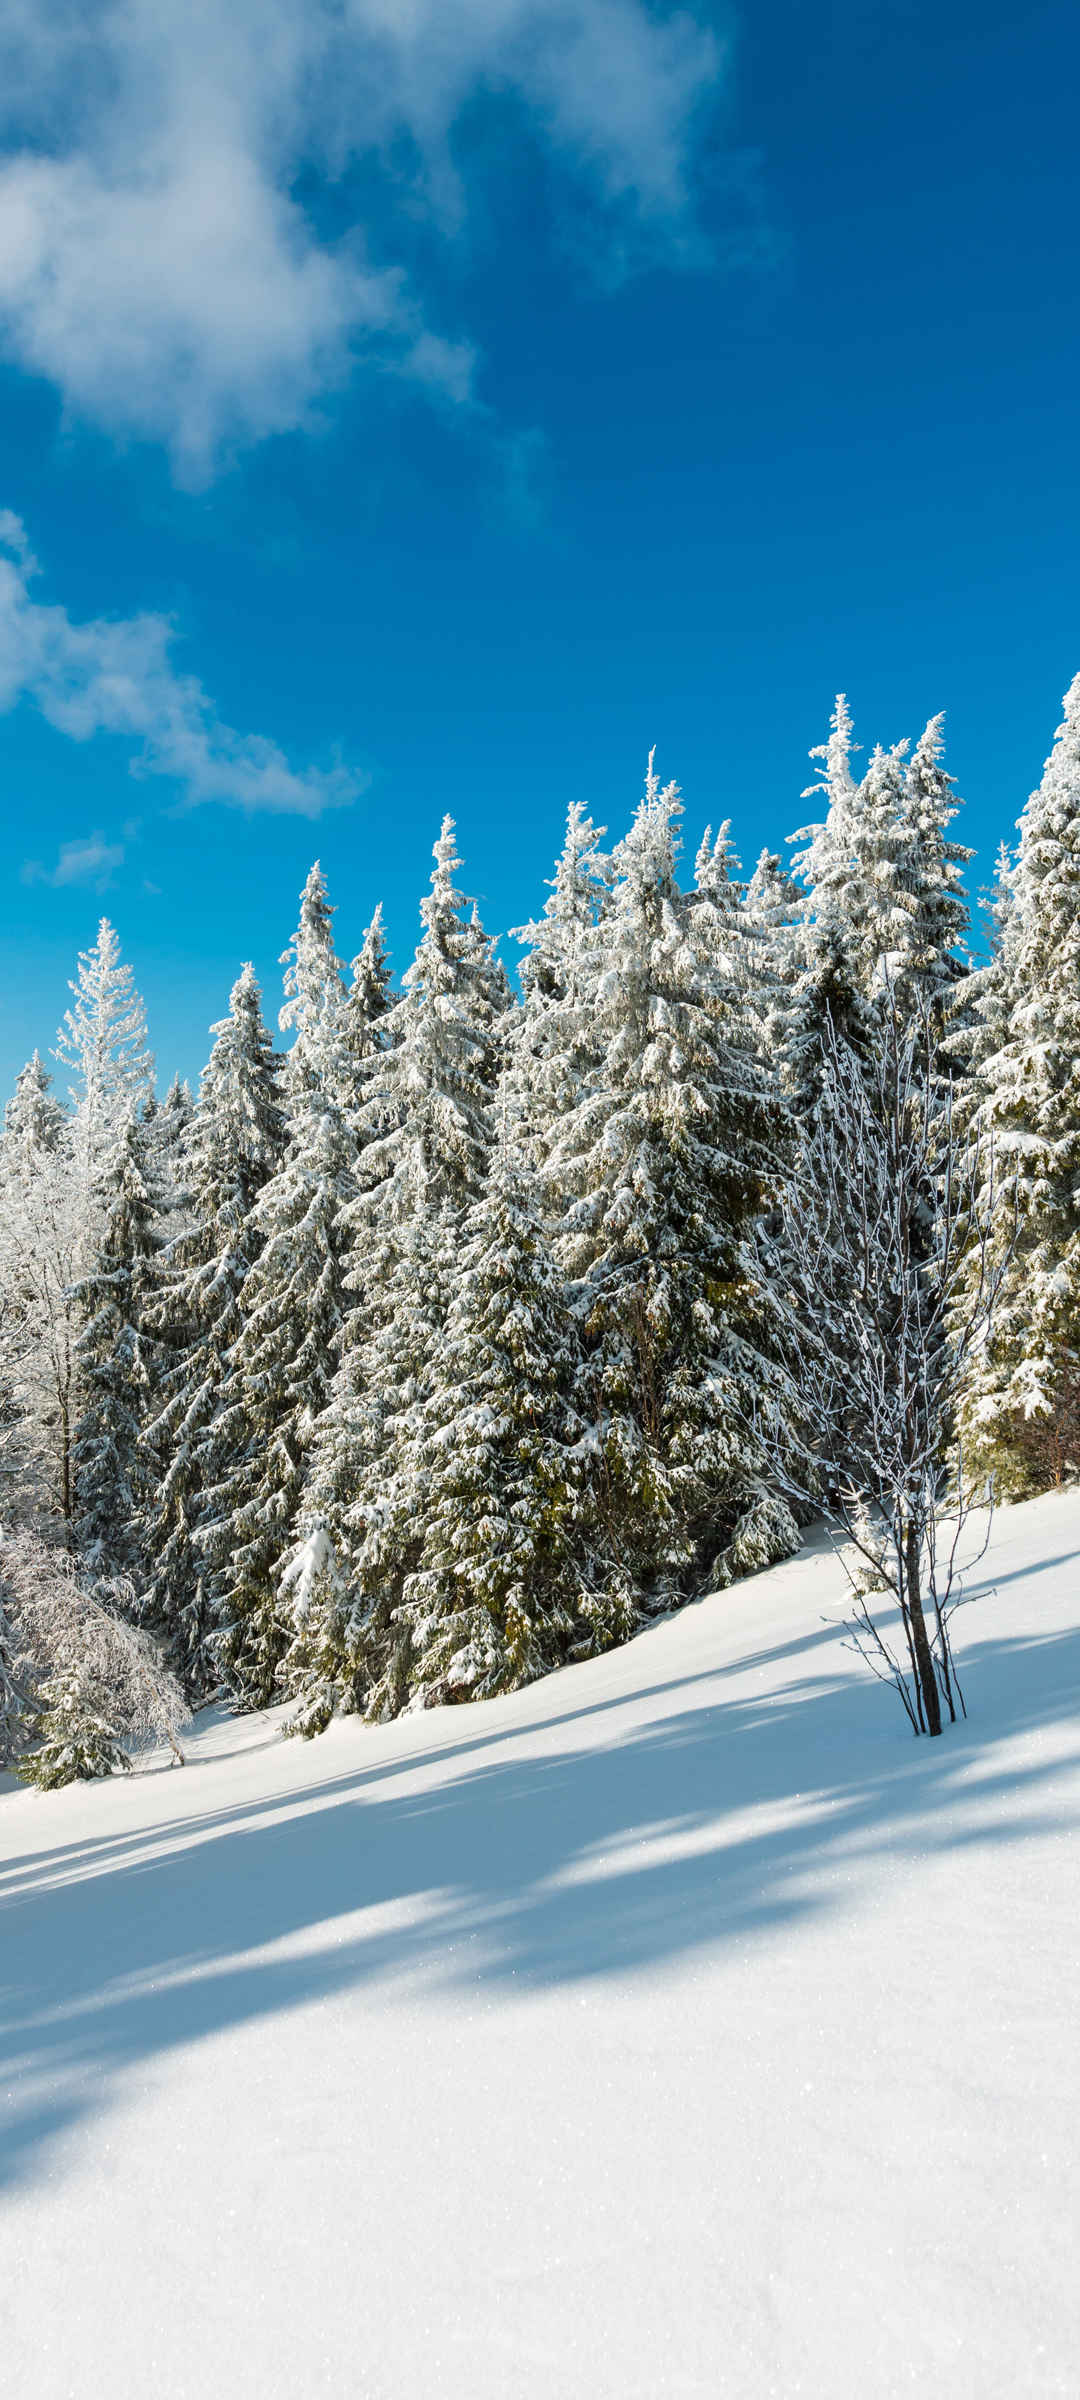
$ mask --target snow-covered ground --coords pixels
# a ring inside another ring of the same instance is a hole
[[[1076,2394],[1080,2381],[1080,1496],[1066,1493],[1001,1514],[959,1637],[971,1722],[936,1743],[911,1741],[897,1702],[867,1680],[824,1615],[842,1605],[839,1568],[818,1550],[665,1622],[616,1655],[564,1673],[507,1702],[427,1714],[377,1731],[346,1722],[312,1745],[281,1741],[275,1718],[203,1722],[186,1766],[44,1796],[4,1786],[0,1802],[0,2215],[0,2350],[3,2390],[34,2400],[161,2392],[171,2399],[321,2394],[512,2400],[678,2395]]]

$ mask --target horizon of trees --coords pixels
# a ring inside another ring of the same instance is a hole
[[[350,967],[338,957],[325,878],[312,867],[284,964],[286,1051],[275,1050],[252,968],[240,970],[194,1098],[179,1080],[157,1098],[142,1003],[108,920],[78,969],[53,1055],[66,1100],[35,1051],[7,1105],[0,1145],[0,1523],[71,1555],[87,1589],[109,1585],[141,1640],[151,1635],[193,1703],[220,1689],[242,1708],[288,1699],[295,1729],[315,1733],[340,1709],[370,1716],[502,1691],[625,1638],[650,1615],[792,1551],[802,1519],[848,1476],[882,1500],[857,1441],[843,1442],[845,1391],[857,1390],[859,1212],[831,1226],[834,1302],[819,1308],[791,1243],[810,1161],[840,1156],[856,1125],[865,1158],[882,1061],[905,1042],[904,1092],[918,1090],[925,1160],[906,1229],[906,1322],[935,1325],[920,1372],[950,1399],[923,1460],[924,1516],[957,1481],[1018,1496],[1072,1472],[1080,1451],[1080,676],[1042,778],[997,869],[985,963],[972,962],[965,867],[939,717],[916,743],[874,748],[859,775],[847,702],[838,700],[791,868],[767,851],[744,881],[726,824],[703,839],[685,884],[679,878],[681,795],[652,768],[630,828],[611,844],[576,801],[541,913],[523,928],[518,990],[463,890],[451,819],[443,820],[414,959],[394,986],[378,907]],[[58,1752],[48,1693],[55,1663],[20,1644],[18,1602],[0,1581],[0,1752],[16,1760]],[[967,1285],[950,1219],[948,1311],[921,1305],[940,1269],[942,1122],[967,1165]],[[826,1472],[807,1365],[813,1346],[832,1399]],[[77,1720],[77,1673],[66,1661],[65,1726]]]

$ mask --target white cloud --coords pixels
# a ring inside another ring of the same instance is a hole
[[[0,511],[0,715],[26,697],[53,726],[80,742],[104,731],[134,742],[133,774],[160,774],[178,781],[188,804],[215,801],[244,808],[317,816],[326,808],[351,802],[365,779],[345,767],[298,771],[275,743],[258,734],[241,735],[221,722],[200,682],[172,665],[175,630],[169,620],[152,612],[129,618],[73,621],[63,606],[36,601],[28,587],[36,570],[20,519]],[[49,881],[75,880],[74,864],[65,873],[63,854]]]
[[[462,401],[471,395],[472,347],[434,325],[403,272],[404,230],[424,208],[448,231],[460,228],[467,203],[452,138],[465,104],[480,88],[516,94],[569,171],[644,225],[676,227],[683,217],[695,109],[723,64],[716,37],[685,12],[657,15],[645,0],[100,0],[89,17],[63,0],[8,0],[0,59],[0,329],[11,357],[57,384],[70,410],[113,432],[165,440],[185,481],[204,480],[221,448],[305,424],[319,398],[344,380],[357,349]],[[356,161],[374,168],[366,221],[328,240],[311,205]]]
[[[96,832],[82,839],[61,845],[55,868],[49,870],[39,861],[27,861],[22,870],[22,880],[27,883],[45,883],[54,888],[76,885],[89,885],[100,894],[110,887],[117,870],[124,864],[126,852],[124,843],[109,843],[101,833]]]
[[[29,546],[24,526],[20,518],[11,510],[0,509],[0,549],[6,549],[13,553],[26,576],[38,572],[37,563]]]

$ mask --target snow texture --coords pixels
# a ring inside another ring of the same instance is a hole
[[[952,2400],[1075,2393],[1080,2341],[1076,1866],[1080,1800],[1080,1494],[1067,1491],[1000,1513],[960,1639],[971,1720],[939,1741],[911,1741],[894,1700],[868,1683],[836,1630],[844,1579],[822,1546],[655,1625],[627,1646],[502,1699],[370,1726],[337,1720],[319,1745],[280,1741],[273,1716],[203,1719],[184,1772],[161,1769],[48,1795],[0,1786],[4,2001],[0,2014],[0,2146],[7,2186],[0,2339],[6,2388],[49,2400],[136,2390],[195,2396],[364,2395],[366,2400],[629,2400],[943,2392]]]

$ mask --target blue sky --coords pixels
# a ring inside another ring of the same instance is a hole
[[[339,10],[296,0],[136,0],[74,16],[53,0],[12,0],[0,66],[0,720],[5,961],[0,1084],[55,1033],[75,956],[108,912],[146,994],[161,1073],[197,1074],[239,963],[253,956],[276,1015],[278,966],[310,859],[323,857],[347,955],[381,897],[398,968],[407,963],[439,818],[449,808],[487,923],[503,929],[537,907],[571,797],[618,830],[636,802],[650,745],[686,795],[688,840],[729,814],[746,863],[802,822],[807,753],[844,687],[864,745],[915,733],[941,707],[981,882],[1041,768],[1080,649],[1076,575],[1080,20],[1074,6],[863,5],[664,8],[633,0],[352,0]]]

